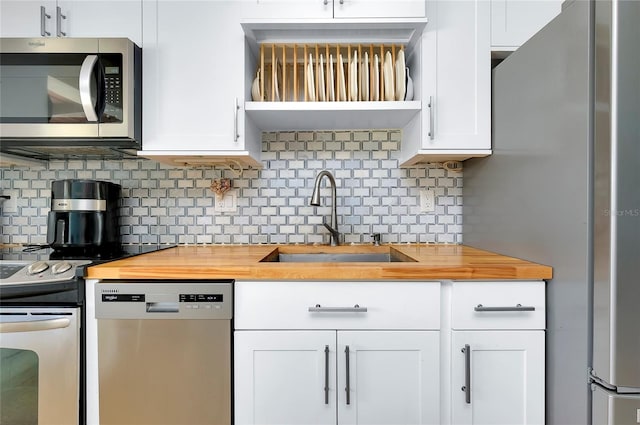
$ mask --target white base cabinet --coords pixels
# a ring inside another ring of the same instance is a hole
[[[389,424],[440,424],[438,387],[439,377],[439,331],[236,331],[235,336],[235,424],[242,424]]]
[[[447,281],[439,282],[393,281],[362,282],[352,281],[326,281],[250,282],[235,282],[235,425],[362,424],[543,425],[545,418],[545,283],[541,281]]]
[[[440,370],[439,365],[439,331],[337,331],[338,343],[337,348],[338,364],[337,368],[338,424],[384,424],[388,425],[409,424],[440,424],[438,387]]]
[[[545,283],[541,281],[499,282],[467,281],[443,286],[445,292],[451,289],[451,396],[452,424],[522,425],[544,424],[545,414]]]
[[[440,424],[440,282],[338,282],[292,281],[288,282],[236,282],[234,362],[235,425],[277,424],[282,425],[319,424],[388,424]]]
[[[334,331],[236,331],[234,337],[234,358],[235,424],[279,424],[283,425],[314,424],[334,424],[336,417],[336,336]],[[325,384],[329,381],[328,395],[325,399]]]
[[[451,396],[452,412],[452,425],[484,424],[499,425],[544,424],[545,375],[544,360],[545,350],[544,331],[452,331],[452,364],[451,368],[452,392]]]

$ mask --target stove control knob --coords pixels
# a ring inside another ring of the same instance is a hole
[[[40,261],[32,263],[28,266],[27,271],[28,274],[31,275],[37,274],[43,272],[49,268],[49,264],[45,261]]]
[[[72,267],[71,263],[67,261],[62,261],[57,263],[53,264],[52,269],[52,273],[55,274],[60,274],[65,272],[71,269]]]

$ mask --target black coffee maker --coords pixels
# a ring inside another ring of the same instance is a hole
[[[60,180],[52,182],[51,210],[48,216],[47,242],[54,250],[63,251],[84,251],[99,252],[118,248],[120,244],[120,237],[118,219],[118,201],[120,197],[121,186],[110,182],[87,180]]]

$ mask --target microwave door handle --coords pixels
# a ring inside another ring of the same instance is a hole
[[[91,82],[95,66],[98,62],[98,55],[88,55],[83,61],[80,72],[79,81],[80,100],[86,117],[88,122],[98,122],[98,116],[91,97]]]

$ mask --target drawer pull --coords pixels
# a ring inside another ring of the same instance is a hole
[[[479,303],[474,309],[475,311],[480,312],[512,312],[531,311],[535,311],[535,306],[522,306],[520,303],[515,306],[508,306],[486,307]]]
[[[317,304],[313,307],[308,307],[308,312],[325,312],[332,313],[353,312],[357,313],[362,312],[367,312],[367,307],[360,307],[357,303],[352,307],[323,307],[319,304]]]

